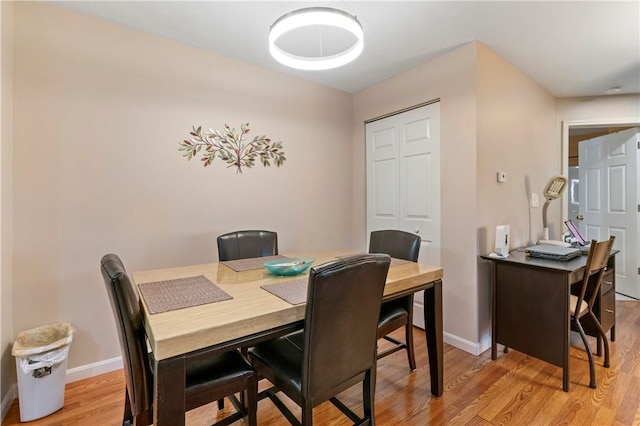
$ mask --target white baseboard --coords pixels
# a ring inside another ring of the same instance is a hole
[[[17,384],[15,382],[9,389],[2,401],[0,415],[0,419],[4,420],[14,400],[17,398],[18,394]]]
[[[443,337],[444,342],[457,348],[476,356],[479,355],[491,347],[491,338],[488,333],[482,337],[480,342],[472,342],[449,333],[444,332]],[[414,326],[424,329],[424,307],[418,304],[414,304]]]
[[[103,374],[123,368],[122,356],[114,358],[74,368],[68,369],[66,374],[65,383],[70,383]]]

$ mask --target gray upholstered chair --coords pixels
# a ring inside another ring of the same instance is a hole
[[[154,379],[150,356],[147,347],[142,315],[138,294],[133,286],[119,257],[114,254],[106,254],[101,261],[101,269],[115,319],[122,353],[126,382],[123,424],[148,425],[153,422],[153,387]],[[215,424],[226,425],[246,417],[249,425],[256,425],[257,393],[257,375],[251,366],[238,351],[232,350],[216,356],[190,363],[186,367],[186,409],[190,410],[228,396],[238,411]],[[233,395],[243,392],[242,403]]]
[[[415,370],[416,366],[413,341],[413,306],[414,294],[383,303],[378,324],[378,338],[387,340],[394,345],[378,353],[378,359],[382,358],[403,349],[406,349],[409,366],[411,370]],[[417,262],[422,237],[414,234],[398,230],[380,230],[371,232],[370,236],[369,253],[384,253],[396,258]],[[387,335],[400,327],[405,327],[405,343]]]
[[[292,424],[312,425],[313,407],[329,400],[340,409],[353,421],[359,424],[375,424],[374,406],[376,359],[377,324],[383,292],[390,261],[389,256],[380,254],[373,255],[365,254],[334,261],[312,268],[310,272],[303,330],[259,344],[249,350],[249,358],[260,375],[268,379],[275,387],[264,391]],[[361,382],[363,387],[363,404],[364,418],[360,418],[336,398],[337,394]],[[276,395],[277,391],[282,391],[302,408],[302,423],[298,420]]]
[[[588,357],[590,369],[590,388],[596,388],[595,365],[594,359],[583,328],[579,320],[588,315],[595,326],[604,343],[604,367],[609,368],[609,346],[607,337],[605,332],[593,311],[594,305],[599,292],[602,281],[613,245],[615,237],[611,235],[610,239],[599,242],[592,240],[585,267],[585,272],[579,287],[579,293],[576,295],[570,295],[570,300],[569,304],[571,320],[577,329],[581,337],[586,349]]]
[[[217,238],[219,261],[227,261],[248,258],[264,257],[278,254],[277,232],[261,230],[243,230],[228,233],[221,235]]]

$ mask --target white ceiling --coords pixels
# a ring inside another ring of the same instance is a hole
[[[474,1],[341,1],[326,2],[288,1],[284,2],[260,1],[70,1],[50,3],[60,7],[150,33],[347,92],[354,93],[426,62],[435,57],[473,40],[478,40],[558,97],[605,95],[607,88],[620,87],[620,93],[640,93],[640,0],[630,1],[518,1],[496,2]],[[281,15],[297,9],[311,6],[324,6],[338,8],[357,16],[363,27],[365,36],[365,50],[356,61],[338,69],[322,71],[301,71],[286,68],[273,60],[268,53],[267,38],[270,25]]]

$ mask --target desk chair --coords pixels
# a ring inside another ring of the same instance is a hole
[[[382,296],[390,262],[389,256],[381,254],[372,255],[364,254],[349,257],[323,264],[310,270],[303,330],[259,344],[249,350],[249,358],[258,372],[275,386],[262,392],[267,395],[293,425],[312,425],[312,413],[315,406],[329,400],[353,421],[358,424],[375,424],[374,409],[376,358],[376,331]],[[338,394],[361,381],[363,386],[363,403],[364,419],[360,418],[336,398]],[[302,408],[302,423],[298,420],[276,395],[280,390]]]
[[[378,359],[382,358],[403,349],[406,349],[409,365],[412,371],[416,369],[413,339],[413,308],[414,294],[387,302],[382,304],[378,326],[378,339],[382,338],[392,343],[392,347],[378,353]],[[384,253],[396,258],[417,262],[422,237],[414,234],[398,230],[381,230],[371,232],[369,247],[369,253]],[[387,335],[400,327],[405,327],[405,343]]]
[[[122,353],[126,382],[124,414],[122,424],[148,425],[153,423],[153,371],[151,361],[152,354],[148,352],[140,304],[137,292],[131,282],[119,257],[114,254],[106,254],[101,261],[101,269],[115,319]],[[249,425],[256,426],[257,392],[257,380],[255,371],[238,351],[232,350],[219,355],[190,363],[186,367],[186,410],[190,410],[228,396],[238,411],[214,424],[219,426],[226,425],[246,417]],[[242,403],[235,398],[234,393],[243,393]]]
[[[240,259],[272,256],[278,254],[277,234],[276,232],[260,230],[245,230],[241,231],[236,231],[221,235],[217,238],[217,242],[219,257],[219,261],[227,261]]]
[[[609,368],[609,346],[606,334],[597,318],[593,312],[593,307],[598,294],[615,238],[613,235],[609,240],[598,242],[592,239],[585,267],[584,277],[581,282],[579,295],[570,295],[570,310],[571,320],[579,332],[586,349],[588,357],[590,369],[590,388],[596,388],[595,365],[593,355],[587,340],[586,335],[579,320],[586,315],[590,316],[598,331],[603,340],[605,356],[604,363],[605,368]]]

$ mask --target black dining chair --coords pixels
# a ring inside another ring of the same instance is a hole
[[[106,254],[101,261],[101,270],[117,326],[123,360],[126,383],[124,412],[122,424],[148,425],[153,423],[153,392],[154,380],[150,354],[148,350],[140,303],[137,292],[128,276],[120,258],[114,254]],[[186,367],[186,402],[186,410],[190,410],[217,400],[228,397],[238,411],[215,423],[219,426],[226,425],[246,417],[248,425],[256,425],[257,395],[257,376],[253,368],[238,351],[233,350],[190,363]],[[235,397],[234,393],[242,393],[241,402]],[[178,387],[184,384],[176,383]]]
[[[262,257],[278,255],[278,250],[277,233],[272,231],[260,230],[242,230],[224,234],[217,237],[217,241],[219,261],[227,261],[240,259]]]
[[[409,366],[412,371],[416,369],[415,355],[413,341],[413,307],[414,293],[382,304],[378,326],[378,339],[385,339],[393,345],[378,353],[378,359],[385,357],[400,350],[406,349]],[[414,234],[398,230],[380,230],[371,232],[369,246],[369,253],[384,253],[395,258],[417,262],[422,237]],[[405,327],[405,342],[400,341],[388,335],[400,327]]]
[[[374,401],[375,392],[377,324],[383,292],[390,261],[389,256],[381,254],[362,254],[333,261],[310,269],[303,330],[259,344],[249,350],[249,357],[256,370],[273,384],[272,388],[263,391],[290,422],[295,425],[312,425],[313,408],[326,401],[330,401],[357,424],[375,424]],[[335,396],[361,381],[363,388],[363,418],[359,417]],[[302,422],[298,420],[276,395],[280,390],[302,408]]]
[[[611,236],[608,240],[600,241],[592,240],[590,246],[583,277],[579,286],[579,291],[577,295],[570,295],[570,301],[569,306],[570,310],[571,320],[578,331],[584,344],[588,356],[590,371],[590,388],[596,388],[595,362],[583,328],[580,319],[586,316],[589,316],[604,344],[604,367],[608,368],[610,364],[609,359],[609,346],[607,337],[605,332],[593,311],[594,306],[601,286],[602,281],[614,242],[615,237]]]

